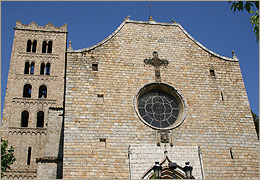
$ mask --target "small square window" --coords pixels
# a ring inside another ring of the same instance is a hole
[[[98,64],[94,63],[96,64],[92,64],[92,71],[98,71]]]
[[[215,76],[215,71],[214,70],[210,70],[210,74],[211,76]]]
[[[106,139],[104,138],[100,138],[100,148],[102,149],[106,149]]]
[[[99,104],[103,104],[104,100],[104,94],[97,94],[97,103]]]
[[[102,94],[97,94],[98,99],[99,98],[103,98],[105,96]]]

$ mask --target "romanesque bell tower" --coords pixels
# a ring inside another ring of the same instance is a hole
[[[48,155],[45,149],[46,144],[51,143],[48,139],[48,133],[50,129],[55,131],[52,126],[50,119],[59,119],[62,115],[64,92],[65,64],[65,56],[67,36],[67,24],[60,27],[55,27],[50,23],[44,26],[40,26],[34,22],[27,25],[22,24],[19,20],[16,24],[11,57],[9,73],[4,106],[2,122],[2,138],[9,141],[9,144],[14,147],[14,153],[16,160],[11,167],[11,171],[5,173],[6,178],[37,178],[37,159],[43,160]],[[57,160],[57,156],[53,155],[48,159]],[[50,139],[60,139],[58,132],[57,137],[50,137]],[[52,113],[57,110],[60,113]],[[61,127],[55,127],[60,131]]]

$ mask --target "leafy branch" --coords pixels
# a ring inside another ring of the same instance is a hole
[[[253,30],[256,36],[256,41],[259,42],[259,10],[259,1],[238,1],[232,2],[234,1],[230,1],[228,2],[233,5],[231,5],[231,10],[234,10],[234,14],[237,10],[239,11],[241,11],[246,10],[250,15],[251,13],[250,22],[253,26]],[[255,11],[252,10],[253,6],[254,7],[258,9]]]
[[[10,171],[10,165],[13,164],[16,159],[15,158],[13,154],[14,149],[13,149],[12,145],[7,151],[8,145],[8,141],[6,140],[1,139],[1,179],[4,175],[3,171],[4,172],[6,172],[8,168]]]

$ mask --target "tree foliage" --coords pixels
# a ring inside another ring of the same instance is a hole
[[[259,140],[259,118],[257,114],[255,114],[251,109],[251,111],[253,118],[255,126],[255,127],[257,134]]]
[[[8,141],[6,140],[1,139],[1,178],[2,178],[4,174],[3,173],[4,171],[5,173],[7,169],[10,169],[10,165],[16,160],[13,154],[13,150],[14,150],[12,146],[8,149]]]
[[[256,36],[256,41],[259,42],[259,9],[259,1],[230,1],[228,2],[232,4],[231,6],[231,10],[235,10],[234,11],[235,14],[236,10],[241,11],[246,10],[250,15],[251,13],[250,22],[253,26],[253,30]],[[253,9],[254,7],[258,9],[255,11],[253,11]]]

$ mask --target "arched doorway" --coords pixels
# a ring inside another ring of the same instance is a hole
[[[184,171],[184,167],[181,166],[175,163],[175,168],[169,167],[172,162],[168,157],[167,155],[167,151],[166,150],[164,159],[160,162],[159,163],[162,167],[162,171],[161,178],[164,179],[187,179],[186,175]],[[155,175],[153,170],[153,166],[151,166],[143,175],[141,178],[144,179],[156,179],[156,175]],[[191,179],[195,179],[194,175],[193,177],[192,175]]]

